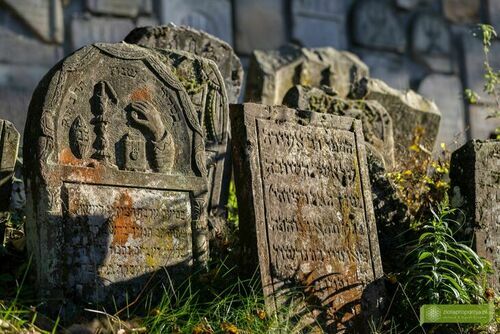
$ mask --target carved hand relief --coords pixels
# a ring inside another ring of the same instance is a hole
[[[166,173],[170,172],[173,166],[175,157],[175,145],[171,131],[174,120],[170,115],[162,116],[151,98],[151,93],[147,86],[136,89],[127,96],[120,98],[109,81],[101,80],[94,85],[93,94],[89,100],[89,104],[92,115],[91,119],[86,121],[82,114],[78,114],[71,124],[68,138],[72,155],[83,164],[91,159],[109,167],[134,171],[149,171]],[[133,78],[137,72],[134,68],[123,67],[113,73]],[[79,162],[63,156],[61,162],[65,164],[78,164]],[[79,96],[71,96],[69,100],[75,103]],[[173,108],[172,102],[168,99],[168,105]]]

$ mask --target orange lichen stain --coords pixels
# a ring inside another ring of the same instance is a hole
[[[113,237],[112,244],[122,246],[126,244],[128,240],[130,235],[134,238],[138,237],[140,233],[140,228],[135,222],[133,211],[133,203],[132,199],[127,190],[123,191],[113,205],[113,206],[116,211],[116,214],[113,219]]]
[[[147,87],[139,87],[130,94],[130,99],[133,101],[150,101],[151,99],[151,95]]]
[[[59,161],[61,164],[70,165],[81,165],[81,163],[80,159],[76,158],[71,151],[70,147],[66,147],[61,150],[59,154]]]

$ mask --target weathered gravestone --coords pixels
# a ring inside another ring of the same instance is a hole
[[[177,26],[173,24],[170,24],[158,27],[140,27],[133,30],[125,37],[124,41],[128,43],[132,43],[147,47],[155,48],[179,50],[193,53],[194,54],[214,61],[217,65],[224,79],[229,101],[231,103],[237,103],[243,79],[243,69],[240,61],[229,44],[208,33],[185,26]]]
[[[408,149],[412,145],[415,132],[419,129],[424,130],[424,135],[420,144],[428,151],[432,152],[438,132],[441,115],[438,109],[434,102],[428,100],[411,90],[405,92],[396,90],[388,86],[382,81],[375,79],[363,78],[356,84],[351,92],[351,97],[356,99],[375,100],[385,107],[392,119],[393,123],[395,150],[395,162],[397,164],[406,160],[408,156]]]
[[[491,262],[493,267],[493,273],[489,280],[490,286],[495,289],[496,294],[500,294],[500,141],[496,140],[483,141],[471,140],[452,154],[450,170],[452,205],[461,207],[464,211],[467,224],[464,226],[464,230],[472,234],[477,253]]]
[[[269,106],[254,104],[232,105],[231,118],[235,175],[240,217],[240,229],[245,259],[254,265],[259,263],[266,304],[271,311],[289,303],[297,295],[290,295],[294,289],[299,289],[306,297],[300,300],[297,312],[303,314],[299,323],[321,328],[327,332],[351,326],[363,317],[375,313],[380,301],[382,291],[377,280],[382,276],[382,272],[368,178],[361,122],[350,118],[286,108],[282,106]],[[360,315],[362,300],[366,302]]]
[[[284,96],[290,88],[297,84],[318,87],[323,85],[333,87],[342,98],[347,95],[353,83],[364,76],[369,76],[369,68],[352,53],[338,51],[332,48],[325,48],[309,49],[292,46],[286,46],[274,51],[255,51],[251,57],[246,86],[245,101],[274,105],[281,104]]]
[[[362,46],[377,49],[404,53],[406,45],[406,38],[403,27],[391,5],[385,1],[373,0],[361,0],[356,3],[353,10],[353,41]]]
[[[194,263],[203,266],[208,257],[207,226],[205,213],[206,195],[206,175],[203,132],[196,110],[185,89],[170,67],[150,50],[135,45],[123,44],[97,44],[83,48],[56,65],[36,88],[30,107],[24,137],[25,174],[29,216],[26,228],[28,248],[34,259],[39,295],[57,304],[63,301],[102,303],[114,302],[122,304],[140,291],[154,274],[159,280],[167,270],[172,278],[183,279]]]
[[[283,100],[283,105],[293,108],[341,116],[347,116],[361,120],[363,130],[364,138],[366,142],[374,152],[372,154],[378,156],[382,163],[390,169],[394,163],[394,146],[392,120],[385,108],[376,101],[364,100],[350,100],[341,98],[333,91],[328,87],[317,88],[297,85],[293,87],[288,91]]]

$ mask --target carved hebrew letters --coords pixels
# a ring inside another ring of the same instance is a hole
[[[364,288],[375,280],[381,273],[365,159],[360,141],[363,141],[360,122],[351,118],[298,111],[281,107],[266,107],[259,105],[246,104],[236,106],[232,112],[233,138],[242,138],[235,142],[235,167],[238,196],[242,204],[241,221],[242,237],[248,248],[257,251],[267,303],[273,308],[286,303],[289,291],[303,286],[306,299],[301,302],[313,311],[302,319],[305,325],[319,326],[324,332],[342,328],[359,315]],[[248,158],[236,154],[244,150],[249,154]]]

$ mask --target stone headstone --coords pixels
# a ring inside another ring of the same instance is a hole
[[[161,5],[160,20],[161,24],[173,23],[177,25],[183,25],[192,27],[204,31],[221,39],[228,43],[233,43],[231,0],[212,0],[208,1],[188,0],[161,0]]]
[[[294,0],[291,2],[292,16],[292,35],[294,39],[301,43],[301,45],[308,47],[313,47],[330,46],[339,49],[347,49],[348,45],[347,38],[348,34],[347,29],[347,20],[349,8],[352,1],[348,0],[333,1],[327,0]]]
[[[466,123],[461,80],[456,76],[452,76],[437,74],[431,74],[424,79],[420,84],[418,91],[421,95],[435,102],[441,113],[441,119],[436,144],[445,143],[451,147],[458,147],[464,144],[466,139]]]
[[[406,57],[388,52],[366,51],[355,52],[370,69],[370,77],[382,80],[390,86],[400,90],[407,90],[410,86],[410,70],[406,61]]]
[[[282,0],[235,0],[233,2],[235,17],[235,39],[234,43],[236,51],[240,54],[250,55],[254,50],[271,50],[279,48],[287,42],[287,25],[285,17],[285,2]]]
[[[16,164],[18,154],[18,150],[20,135],[12,123],[8,121],[0,119],[0,212],[6,211],[9,209],[11,189],[12,187],[12,178]]]
[[[467,223],[464,229],[472,232],[477,253],[491,262],[493,267],[493,273],[490,277],[489,283],[498,296],[500,289],[500,141],[496,140],[484,141],[472,140],[463,146],[452,154],[450,170],[452,197],[452,204],[463,208]]]
[[[440,120],[440,112],[435,103],[423,97],[411,90],[405,92],[394,89],[388,86],[383,82],[377,79],[362,78],[352,91],[351,97],[357,99],[376,100],[387,110],[391,117],[393,122],[394,139],[395,147],[395,160],[396,164],[406,160],[408,156],[408,149],[413,143],[414,134],[417,129],[423,129],[424,133],[421,144],[426,149],[430,152],[432,152],[438,132]]]
[[[270,105],[281,104],[283,98],[288,90],[296,84],[319,87],[323,85],[332,87],[340,96],[345,97],[348,93],[352,84],[361,77],[369,75],[368,67],[353,54],[345,51],[338,51],[332,48],[322,48],[310,49],[288,46],[272,51],[255,51],[251,57],[246,86],[245,101],[252,102],[257,102]]]
[[[297,295],[288,295],[291,289],[303,288],[304,298],[299,301],[310,313],[298,308],[303,315],[301,321],[325,332],[334,332],[376,311],[382,295],[378,279],[382,276],[382,272],[368,178],[361,122],[350,118],[286,108],[282,106],[268,106],[255,104],[233,105],[230,113],[232,130],[235,177],[240,217],[239,223],[245,259],[259,265],[266,303],[270,311],[279,308]],[[366,296],[365,304],[361,308],[361,302]]]
[[[52,307],[58,309],[62,300],[72,303],[107,303],[113,300],[122,305],[126,299],[138,294],[151,277],[162,279],[167,271],[171,278],[183,279],[194,263],[203,267],[208,257],[206,209],[206,174],[203,130],[195,108],[183,85],[174,74],[172,68],[153,51],[131,44],[116,44],[96,44],[82,48],[56,65],[37,87],[30,105],[24,136],[24,160],[28,213],[26,232],[29,252],[33,255],[40,298],[48,298]]]
[[[338,97],[332,90],[327,87],[323,87],[322,89],[297,85],[293,87],[288,91],[283,100],[283,104],[291,108],[295,108],[334,115],[350,117],[361,120],[363,131],[365,141],[370,148],[375,150],[374,155],[378,155],[388,168],[392,168],[394,161],[394,147],[392,119],[386,110],[377,101],[363,100],[349,100]]]
[[[159,27],[144,27],[136,28],[127,35],[124,41],[128,43],[132,43],[148,47],[186,51],[211,60],[215,62],[224,78],[230,104],[231,103],[237,103],[243,79],[243,69],[240,61],[229,44],[205,32],[188,27],[170,24]]]
[[[406,43],[405,29],[391,6],[386,1],[372,0],[360,0],[355,6],[353,12],[353,41],[362,46],[377,49],[392,51],[402,53],[405,51]]]
[[[415,19],[412,26],[412,49],[413,57],[429,67],[433,71],[448,73],[453,70],[451,54],[451,34],[446,21],[436,14],[420,14]]]
[[[61,0],[3,0],[2,2],[7,6],[41,39],[46,42],[50,42],[63,43],[64,31],[63,12]]]
[[[443,8],[444,16],[449,20],[455,23],[463,24],[464,23],[479,22],[480,18],[481,10],[481,0],[443,0]],[[491,2],[496,2],[494,1],[488,1]]]
[[[71,22],[71,48],[76,49],[95,42],[106,42],[113,43],[121,41],[135,26],[132,20],[127,18],[101,17],[82,16],[73,18]]]
[[[136,17],[140,14],[151,14],[153,9],[152,0],[86,0],[86,4],[88,9],[93,13],[100,14],[108,14],[118,16],[132,17]]]

